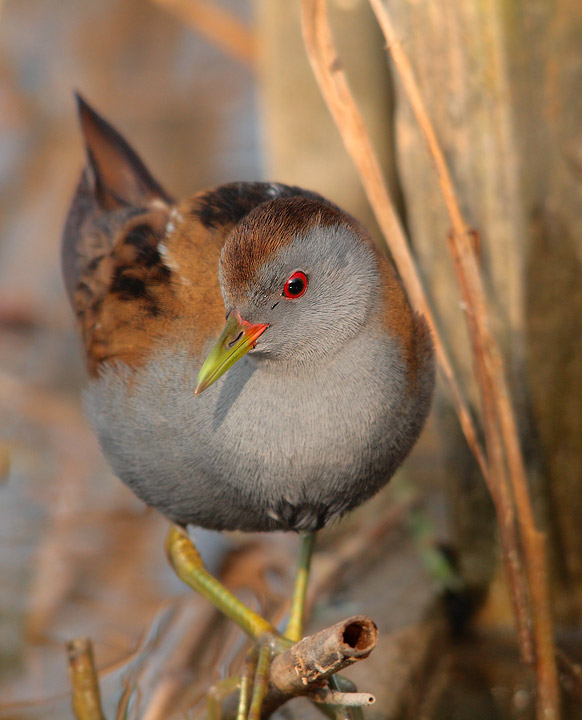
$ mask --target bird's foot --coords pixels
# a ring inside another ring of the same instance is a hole
[[[298,573],[292,600],[289,623],[283,635],[272,624],[246,606],[206,570],[198,552],[186,534],[181,529],[172,526],[166,540],[166,550],[171,564],[181,579],[208,599],[252,638],[255,643],[247,658],[240,676],[220,684],[211,691],[208,708],[210,720],[218,720],[223,717],[224,697],[239,687],[238,699],[227,715],[242,720],[258,720],[291,698],[303,695],[316,702],[328,705],[368,705],[375,701],[371,695],[363,693],[345,692],[332,677],[341,669],[368,656],[376,644],[377,629],[373,621],[364,616],[355,616],[323,630],[316,634],[302,639],[305,595],[314,537],[304,535]],[[349,717],[345,711],[340,717]]]

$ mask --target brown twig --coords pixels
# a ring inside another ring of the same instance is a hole
[[[83,636],[72,640],[66,644],[68,657],[69,671],[72,687],[72,703],[75,716],[78,720],[104,720],[101,704],[98,678],[95,666],[91,640]]]
[[[252,65],[255,57],[255,39],[251,30],[241,21],[228,11],[212,3],[201,0],[151,0],[168,10],[237,60],[245,64]]]
[[[472,419],[462,398],[422,286],[403,231],[359,112],[354,102],[336,53],[326,15],[325,0],[302,0],[302,20],[306,49],[321,90],[356,167],[399,271],[417,308],[425,314],[433,332],[439,366],[452,391],[454,403],[469,445],[478,461],[493,498],[499,520],[500,533],[519,632],[520,645],[524,659],[532,661],[534,644],[538,679],[538,718],[558,718],[558,695],[543,538],[535,529],[515,420],[504,375],[500,354],[487,322],[485,296],[471,240],[473,235],[462,216],[447,166],[426,113],[408,61],[395,34],[384,6],[379,0],[370,0],[384,32],[405,89],[411,100],[437,172],[453,228],[449,243],[465,305],[471,338],[475,370],[483,401],[484,425],[488,453],[486,462],[477,438]],[[521,537],[516,534],[514,500],[518,511],[517,516]],[[522,548],[527,572],[525,577],[521,563]],[[507,469],[511,486],[507,483]]]
[[[333,675],[350,665],[369,656],[377,642],[378,632],[375,623],[367,617],[359,615],[351,617],[302,640],[274,659],[270,670],[270,681],[281,693],[295,696],[308,693],[311,689],[316,688]]]

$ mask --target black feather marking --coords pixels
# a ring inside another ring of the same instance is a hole
[[[151,276],[151,280],[159,282],[169,281],[171,275],[171,271],[164,263],[158,249],[158,244],[162,238],[148,224],[140,224],[131,229],[125,237],[124,243],[135,248],[136,252],[136,262],[149,270],[155,269],[155,273]]]
[[[158,248],[162,236],[146,223],[141,223],[130,229],[122,240],[120,252],[126,261],[119,262],[114,271],[110,287],[111,293],[116,294],[121,301],[141,301],[143,311],[154,317],[158,317],[162,313],[158,294],[155,289],[162,285],[166,285],[171,281],[172,272],[164,263]],[[134,251],[128,256],[124,251],[129,247]]]
[[[288,197],[300,195],[313,197],[317,197],[315,194],[297,187],[278,184],[256,182],[258,183],[234,183],[221,186],[207,192],[201,197],[199,205],[191,212],[207,229],[214,229],[224,226],[235,225],[257,206],[276,197]]]
[[[91,259],[87,264],[85,272],[90,273],[94,272],[102,261],[105,255],[98,255]]]
[[[132,273],[132,268],[127,266],[119,266],[115,271],[111,285],[111,291],[119,296],[123,300],[129,300],[144,299],[151,301],[151,296],[149,296],[145,282],[140,278],[135,277]]]
[[[313,532],[322,528],[325,524],[328,512],[328,507],[318,507],[305,503],[293,504],[286,500],[282,500],[277,507],[276,513],[279,517],[282,523],[287,529],[299,532]]]

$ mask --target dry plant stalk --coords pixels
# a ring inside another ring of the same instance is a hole
[[[368,657],[376,646],[378,633],[375,623],[366,616],[358,615],[346,619],[303,639],[274,658],[270,667],[269,682],[262,706],[262,715],[267,716],[288,701],[296,697],[305,696],[316,702],[359,707],[372,705],[376,700],[370,693],[352,692],[338,692],[326,687],[329,678],[346,667]],[[229,717],[235,713],[238,696],[238,689],[225,700],[222,710],[222,717]]]
[[[68,657],[69,671],[72,687],[72,703],[75,716],[78,720],[105,720],[102,710],[98,678],[95,666],[92,643],[88,637],[78,637],[67,643],[66,647]]]
[[[374,622],[368,617],[360,615],[351,617],[302,640],[274,659],[271,666],[270,681],[281,692],[291,695],[307,694],[310,689],[317,687],[331,676],[348,666],[369,656],[377,643],[378,631]]]
[[[255,39],[251,30],[232,13],[211,2],[204,0],[151,0],[176,15],[180,20],[189,25],[212,42],[237,60],[245,64],[252,65],[255,57]]]
[[[504,498],[503,507],[497,507],[500,528],[507,525],[506,515],[512,501],[504,496],[512,493],[516,511],[531,603],[529,607],[533,623],[533,637],[530,641],[534,648],[538,682],[538,719],[548,720],[559,716],[559,696],[546,561],[545,536],[536,529],[514,411],[512,406],[501,355],[497,343],[488,323],[486,297],[471,237],[471,230],[462,215],[449,171],[408,60],[399,41],[385,6],[380,0],[370,0],[387,42],[393,59],[433,161],[452,226],[449,245],[465,306],[473,348],[473,357],[480,382],[483,404],[486,409],[486,428],[488,456],[496,455],[497,472],[490,472],[489,487],[495,486],[494,500],[497,494]],[[512,545],[504,548],[508,561],[508,570],[513,574],[517,568],[511,561],[511,554],[519,548]],[[513,577],[514,594],[522,592]],[[522,604],[516,603],[519,612]]]
[[[559,715],[558,689],[545,557],[544,537],[535,527],[515,420],[498,347],[488,325],[485,295],[472,241],[473,233],[462,217],[446,163],[425,109],[408,60],[395,33],[384,4],[379,0],[369,0],[384,32],[397,70],[415,113],[435,167],[453,228],[449,244],[467,314],[476,376],[481,391],[487,452],[487,461],[476,438],[475,428],[459,389],[419,278],[418,273],[360,114],[354,102],[338,60],[326,14],[325,0],[302,0],[302,20],[306,49],[320,88],[348,151],[358,170],[367,195],[399,271],[416,306],[428,319],[435,341],[438,363],[453,394],[453,399],[464,433],[482,471],[495,504],[499,525],[501,541],[515,612],[522,655],[525,661],[536,664],[538,684],[538,720],[556,720]],[[514,503],[517,510],[518,537],[516,530]]]

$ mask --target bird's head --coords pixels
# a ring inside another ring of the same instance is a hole
[[[379,297],[379,278],[377,257],[367,233],[355,220],[335,206],[316,196],[298,196],[287,198],[277,198],[259,205],[234,227],[222,250],[219,272],[227,319],[223,332],[201,368],[196,389],[198,395],[248,352],[259,362],[271,362],[282,368],[309,368],[338,352],[360,331]]]

